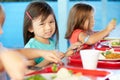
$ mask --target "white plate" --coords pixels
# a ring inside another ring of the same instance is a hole
[[[107,40],[115,40],[120,39],[120,37],[107,37],[103,39]]]
[[[106,59],[100,52],[99,59],[100,60],[104,61],[102,60],[107,61],[120,61],[120,58],[118,59],[119,58],[115,59]],[[120,52],[114,52],[119,54],[120,54]]]
[[[113,47],[120,47],[120,45],[114,45],[111,43],[116,42],[120,42],[120,39],[114,39],[112,40],[113,39],[110,40],[101,42],[100,44],[103,46],[109,46],[109,45]]]
[[[53,76],[57,73],[42,73],[41,75],[47,79],[45,80],[52,80],[52,76]],[[85,76],[80,76],[80,80],[91,80],[91,79]],[[27,76],[26,78],[25,76],[25,79],[29,77],[31,76]]]
[[[120,45],[112,45],[113,42],[118,42],[119,44],[120,40],[118,39],[114,40],[110,40],[109,43],[112,47],[120,47]]]
[[[101,61],[120,61],[120,59],[98,59]]]

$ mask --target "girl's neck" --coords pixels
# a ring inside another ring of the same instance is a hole
[[[45,44],[50,44],[49,39],[41,38],[34,37],[36,40]]]

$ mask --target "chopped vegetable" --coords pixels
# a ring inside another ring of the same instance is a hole
[[[37,74],[39,75],[36,75],[29,77],[26,79],[24,80],[48,80],[46,79],[41,75]]]
[[[53,64],[52,69],[53,72],[57,72],[58,70],[57,64]]]
[[[120,42],[112,42],[113,47],[114,46],[116,46],[120,45]]]
[[[52,80],[56,78],[58,76],[54,75],[50,78],[52,78]]]
[[[111,51],[107,51],[100,53],[104,56],[105,56],[112,53]]]
[[[105,53],[106,55],[111,54],[111,51],[106,51]]]
[[[70,74],[73,74],[73,71],[72,70],[68,70]]]

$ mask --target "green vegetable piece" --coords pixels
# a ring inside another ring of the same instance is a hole
[[[105,55],[106,53],[106,55],[111,54],[111,51],[106,51]]]
[[[58,76],[54,75],[50,78],[52,78],[52,80],[56,78]]]
[[[53,72],[57,72],[58,70],[57,64],[53,64],[52,69]]]
[[[120,42],[118,42],[118,45],[120,45]]]
[[[112,42],[112,45],[117,45],[117,42]]]
[[[104,52],[100,53],[104,56],[105,56],[105,53]]]
[[[46,80],[43,76],[38,74],[39,75],[36,75],[29,77],[26,79],[24,80]]]
[[[73,74],[73,71],[71,70],[68,71],[70,72],[68,73]]]

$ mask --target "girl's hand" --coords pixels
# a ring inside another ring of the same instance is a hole
[[[59,51],[60,50],[55,50],[53,51],[56,56],[57,54],[57,58],[58,56],[61,60],[64,56],[64,53]]]
[[[53,62],[57,63],[61,61],[59,57],[57,56],[56,51],[45,51],[43,55],[41,56],[43,57],[47,60],[51,62]]]
[[[116,23],[116,19],[112,19],[106,28],[107,30],[111,32],[114,28],[115,30]]]
[[[82,47],[83,44],[81,42],[77,42],[73,44],[68,48],[68,49],[65,55],[66,56],[71,56],[74,52],[75,51],[79,51]]]

